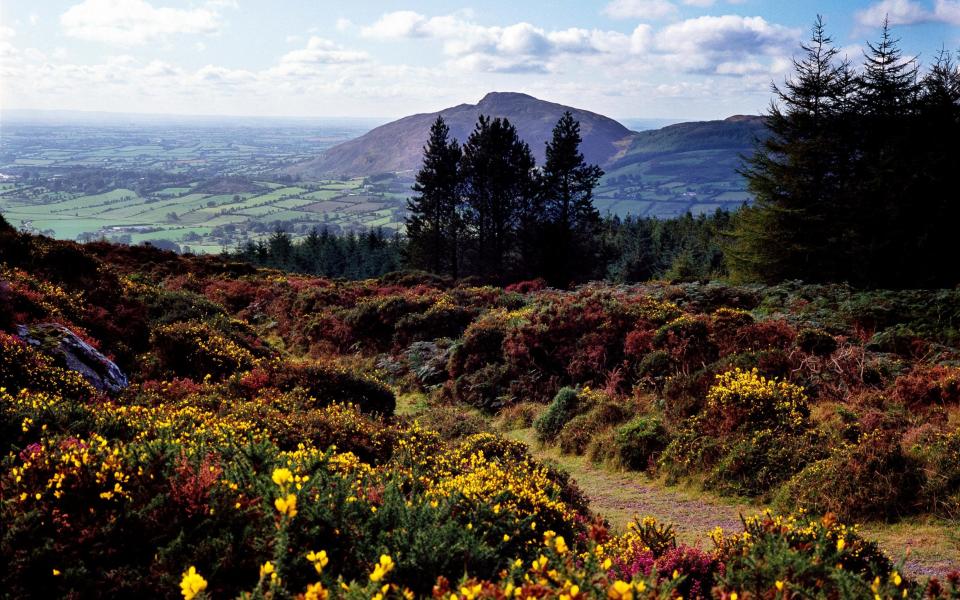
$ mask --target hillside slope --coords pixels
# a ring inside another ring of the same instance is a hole
[[[358,138],[335,146],[317,158],[293,167],[291,173],[309,177],[324,175],[353,176],[413,170],[419,166],[431,124],[435,121],[438,114],[443,116],[451,131],[451,136],[462,142],[466,140],[480,115],[507,118],[516,126],[521,136],[530,146],[539,164],[543,161],[545,143],[551,135],[552,129],[564,111],[570,110],[580,123],[584,142],[582,148],[588,161],[605,165],[622,153],[636,134],[614,120],[592,112],[545,101],[520,93],[494,92],[486,95],[476,105],[464,104],[442,110],[438,113],[426,113],[409,116],[379,127]]]
[[[606,173],[596,194],[598,207],[622,215],[630,214],[643,216],[676,217],[689,211],[695,214],[711,212],[719,208],[734,209],[751,199],[746,188],[746,182],[738,172],[743,163],[743,157],[752,153],[758,140],[766,134],[763,117],[740,115],[720,121],[687,122],[634,134],[624,154],[605,167]]]
[[[363,177],[391,171],[410,178],[419,166],[430,127],[438,115],[442,115],[450,128],[452,137],[462,142],[468,138],[480,115],[509,118],[532,149],[539,164],[543,163],[545,145],[557,120],[568,109],[580,121],[583,139],[582,150],[588,162],[601,165],[606,173],[595,196],[597,207],[604,213],[664,217],[711,212],[719,208],[733,209],[750,200],[744,179],[738,173],[744,155],[750,154],[764,131],[764,118],[757,116],[734,116],[724,120],[681,123],[642,132],[632,131],[613,119],[591,112],[538,99],[525,94],[494,92],[487,95],[476,104],[464,104],[433,113],[412,115],[376,128],[364,135],[331,148],[318,157],[287,168],[286,173],[307,180],[329,177]]]

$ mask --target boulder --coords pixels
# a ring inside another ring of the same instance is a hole
[[[115,394],[128,386],[128,378],[116,364],[79,337],[67,327],[57,323],[45,323],[28,326],[17,325],[17,335],[26,342],[41,351],[60,360],[66,368],[76,371],[98,390]]]

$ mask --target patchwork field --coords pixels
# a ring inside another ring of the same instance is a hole
[[[364,179],[295,181],[279,174],[281,167],[314,156],[330,146],[362,133],[369,125],[364,122],[256,122],[237,125],[181,123],[121,125],[52,125],[16,121],[4,124],[0,157],[0,213],[17,228],[63,239],[81,240],[105,239],[125,243],[151,242],[197,253],[220,252],[223,248],[264,239],[279,227],[298,237],[316,228],[339,234],[379,227],[389,232],[401,229],[409,182],[381,176],[374,184]]]

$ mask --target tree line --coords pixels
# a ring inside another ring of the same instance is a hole
[[[567,111],[555,126],[551,140],[547,142],[545,164],[539,169],[527,143],[521,140],[515,127],[506,119],[481,116],[464,145],[449,138],[449,128],[441,116],[433,123],[424,153],[424,160],[413,188],[415,194],[408,202],[406,264],[453,277],[476,276],[485,280],[499,282],[540,277],[557,286],[602,275],[602,251],[600,243],[600,217],[591,196],[603,172],[597,165],[587,165],[579,148],[581,139],[579,123]]]
[[[248,241],[227,254],[231,257],[259,266],[329,277],[340,277],[350,279],[362,279],[380,276],[401,269],[403,243],[399,235],[388,236],[378,229],[371,229],[361,235],[354,232],[344,235],[335,235],[325,229],[321,230],[314,228],[303,238],[295,241],[290,233],[278,229],[266,240]]]
[[[940,52],[931,68],[921,77],[918,59],[906,57],[885,23],[879,42],[869,44],[860,70],[839,54],[818,17],[802,56],[794,62],[794,75],[782,86],[774,86],[775,99],[765,118],[770,134],[743,170],[756,203],[740,212],[726,247],[727,264],[736,279],[775,282],[790,279],[810,281],[844,281],[867,287],[909,287],[954,286],[960,281],[960,262],[956,261],[955,229],[960,221],[960,195],[955,179],[960,171],[960,72],[947,51]]]

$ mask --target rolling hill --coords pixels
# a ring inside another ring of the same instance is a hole
[[[737,115],[721,121],[689,122],[641,132],[632,131],[613,119],[588,111],[541,100],[525,94],[492,91],[475,104],[463,104],[437,112],[412,115],[378,127],[363,135],[330,148],[317,157],[287,168],[284,172],[307,180],[332,177],[361,177],[390,172],[411,176],[419,166],[431,124],[441,114],[450,128],[452,136],[462,142],[468,137],[480,115],[508,118],[516,127],[521,136],[531,147],[539,164],[543,163],[544,147],[558,118],[568,109],[580,122],[583,139],[582,150],[588,162],[601,165],[607,173],[597,192],[597,204],[602,212],[667,217],[690,212],[698,213],[738,206],[749,199],[744,182],[738,172],[742,155],[750,153],[764,129],[762,117]]]
[[[607,164],[623,153],[636,134],[613,119],[591,112],[541,100],[519,93],[493,92],[485,96],[475,105],[463,104],[434,113],[426,113],[409,116],[376,128],[361,137],[340,144],[330,149],[317,158],[293,167],[289,172],[303,176],[363,176],[386,172],[412,171],[419,167],[430,127],[438,115],[442,115],[450,128],[452,137],[465,142],[480,115],[508,118],[517,128],[522,138],[527,141],[539,163],[543,161],[545,143],[550,137],[554,126],[564,111],[570,110],[580,122],[584,143],[582,149],[588,161],[599,164]]]

